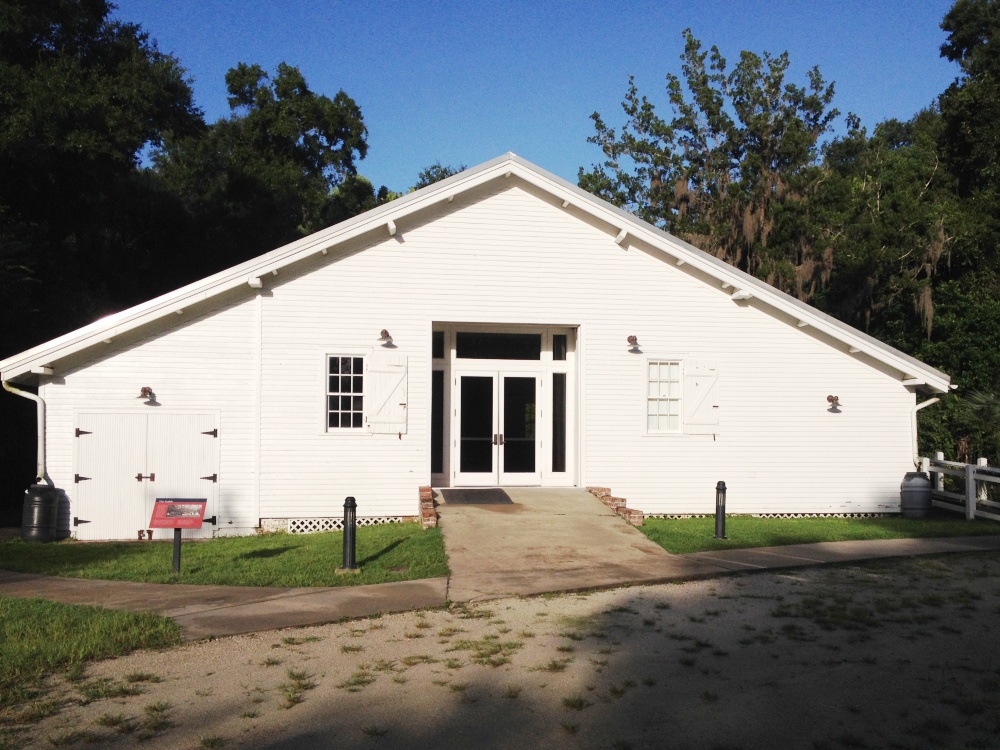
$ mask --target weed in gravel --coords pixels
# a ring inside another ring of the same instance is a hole
[[[125,681],[129,683],[158,683],[162,682],[162,678],[160,676],[153,673],[145,672],[130,672],[125,675]]]
[[[488,620],[493,619],[495,614],[492,610],[480,608],[471,608],[461,605],[455,608],[457,616],[461,619],[484,619]]]
[[[456,627],[447,627],[440,630],[437,634],[439,638],[445,639],[450,638],[459,633],[464,632],[464,628]]]
[[[49,743],[54,746],[64,746],[73,745],[81,741],[92,742],[100,741],[100,738],[88,732],[72,730],[53,735],[48,736]],[[5,750],[8,748],[12,750],[20,745],[7,745],[0,745]]]
[[[443,665],[448,669],[457,669],[461,668],[465,664],[459,659],[450,658],[443,661]]]
[[[404,633],[404,637],[408,639],[419,639],[424,637],[424,634],[419,632],[413,631],[409,631]]]
[[[565,658],[563,659],[553,659],[545,664],[532,668],[531,671],[537,671],[553,673],[563,672],[566,668],[573,660],[572,658]]]
[[[579,729],[579,723],[562,722],[560,726],[568,734],[574,735],[578,733]]]
[[[593,704],[580,694],[568,697],[562,699],[563,706],[570,710],[581,711]]]
[[[97,700],[138,695],[146,691],[137,685],[129,685],[106,678],[98,678],[81,683],[77,686],[80,696],[80,705],[87,705]]]
[[[135,727],[131,719],[121,712],[117,714],[104,714],[100,716],[95,720],[95,724],[102,727],[112,729],[119,734],[128,734],[134,731]]]
[[[323,639],[318,636],[308,636],[304,637],[284,637],[281,642],[285,645],[293,646],[302,645],[306,643],[321,641]]]
[[[376,681],[376,676],[371,673],[368,669],[362,668],[355,672],[345,681],[337,685],[338,688],[344,689],[349,692],[358,692],[368,685]]]
[[[392,678],[393,682],[397,684],[404,684],[408,681],[407,678],[400,675],[397,675]]]
[[[452,644],[448,651],[471,651],[471,660],[480,665],[496,667],[510,662],[510,656],[524,646],[522,641],[512,641],[500,642],[498,636],[488,635],[478,640],[460,640]]]
[[[575,647],[568,645],[563,646],[559,646],[556,650],[560,652],[567,653],[571,653],[575,652]]]
[[[665,610],[670,609],[672,605],[666,602],[660,602],[656,604],[655,603],[654,608],[658,610]]]
[[[39,700],[33,701],[22,707],[18,710],[0,719],[0,724],[7,723],[18,725],[34,724],[58,712],[62,705],[61,701],[51,700]]]
[[[364,647],[360,645],[350,644],[341,644],[340,649],[341,653],[358,653],[364,651]]]
[[[155,703],[149,704],[143,709],[145,716],[141,721],[138,730],[137,737],[141,740],[147,740],[171,726],[169,715],[173,705],[168,702],[161,701]]]
[[[523,630],[518,633],[518,637],[523,638],[532,638],[536,636],[535,632],[528,630]]]
[[[451,691],[456,692],[464,692],[468,687],[468,683],[450,683],[448,686]]]
[[[361,730],[365,735],[372,737],[381,737],[387,734],[388,729],[375,724],[369,724],[362,727]]]
[[[407,667],[411,667],[420,664],[428,664],[437,662],[438,660],[428,655],[411,655],[401,659],[402,663]]]
[[[211,748],[220,748],[225,746],[226,742],[222,737],[215,735],[209,736],[202,736],[199,741],[200,747],[208,749]]]
[[[517,699],[520,695],[522,691],[522,686],[508,685],[505,692],[505,697],[512,700]]]
[[[308,674],[305,670],[300,670],[288,669],[286,673],[289,681],[279,686],[279,690],[285,699],[284,709],[289,709],[302,702],[304,693],[315,688],[318,684],[312,679],[313,675]]]
[[[241,714],[241,718],[252,719],[259,718],[260,714],[261,713],[255,710],[250,710],[252,711],[247,711]]]

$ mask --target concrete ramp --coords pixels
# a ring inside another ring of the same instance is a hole
[[[532,595],[550,592],[570,591],[706,577],[720,573],[719,565],[669,554],[583,489],[504,488],[512,503],[449,505],[446,500],[437,507],[452,572],[447,595],[451,601],[478,601],[514,595]]]

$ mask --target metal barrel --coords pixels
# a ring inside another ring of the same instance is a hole
[[[923,518],[928,515],[932,507],[931,482],[923,472],[907,472],[900,487],[901,507],[901,513],[903,517],[913,519]]]

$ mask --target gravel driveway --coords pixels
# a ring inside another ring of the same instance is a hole
[[[99,746],[158,748],[253,747],[259,750],[313,748],[810,748],[1000,747],[1000,649],[995,647],[1000,609],[1000,554],[993,552],[891,560],[571,595],[520,598],[185,645],[165,652],[146,652],[90,666],[82,682],[54,684],[54,693],[73,699],[56,714],[26,728],[18,743],[28,747]],[[80,702],[81,687],[91,693],[141,689],[142,693]]]

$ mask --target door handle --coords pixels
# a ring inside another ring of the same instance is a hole
[[[497,443],[501,446],[504,445],[504,439],[503,434],[499,434],[499,443]]]
[[[495,432],[493,435],[492,444],[494,445],[498,445],[498,436]]]

